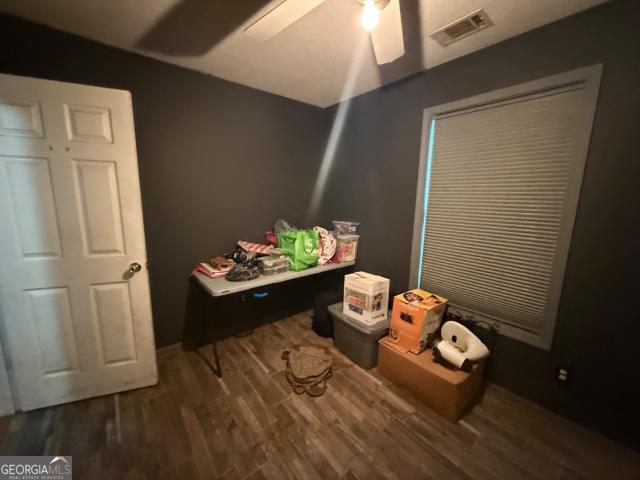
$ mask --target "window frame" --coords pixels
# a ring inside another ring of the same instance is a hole
[[[550,90],[579,85],[584,89],[584,104],[579,126],[576,130],[575,177],[567,186],[565,210],[557,243],[556,257],[547,301],[549,306],[539,334],[527,330],[458,306],[450,303],[449,310],[459,314],[472,314],[484,329],[493,324],[497,329],[498,333],[546,350],[551,348],[559,304],[561,296],[564,278],[580,196],[597,102],[602,69],[602,63],[586,67],[439,105],[425,108],[423,112],[420,153],[412,241],[411,260],[409,284],[411,288],[417,288],[420,282],[421,262],[426,224],[426,215],[430,178],[430,169],[432,158],[433,122],[437,122],[437,116],[456,111],[465,110]]]

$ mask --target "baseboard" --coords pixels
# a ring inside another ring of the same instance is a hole
[[[168,356],[174,355],[183,351],[182,343],[181,342],[159,348],[155,351],[158,359],[167,357]]]

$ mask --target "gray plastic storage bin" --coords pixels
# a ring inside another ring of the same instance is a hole
[[[377,366],[378,350],[378,340],[387,334],[390,322],[391,313],[389,311],[386,319],[378,322],[370,326],[343,314],[343,306],[342,302],[327,307],[333,320],[335,345],[339,350],[354,362],[367,369]]]

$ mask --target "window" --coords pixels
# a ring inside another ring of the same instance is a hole
[[[544,348],[550,348],[595,109],[601,66],[593,66],[425,110],[414,232],[411,284],[448,297],[452,312],[473,316],[476,320],[496,325],[501,333]]]

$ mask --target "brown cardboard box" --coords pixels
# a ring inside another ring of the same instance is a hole
[[[419,354],[412,353],[393,342],[387,337],[383,337],[379,342],[380,346],[378,356],[378,371],[395,384],[408,390],[419,400],[437,413],[455,423],[465,415],[480,398],[483,384],[483,363],[474,364],[470,373],[447,367],[434,361],[432,350],[428,349]]]

